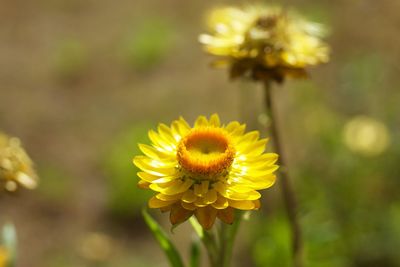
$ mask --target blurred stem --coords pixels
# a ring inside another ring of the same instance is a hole
[[[210,267],[219,267],[218,263],[219,253],[218,245],[217,244],[215,234],[211,231],[204,230],[200,224],[198,223],[196,219],[192,217],[191,219],[190,217],[190,222],[192,226],[202,242],[206,250],[209,259],[210,265]]]
[[[290,223],[292,235],[293,264],[294,267],[303,267],[303,251],[302,236],[300,224],[298,219],[297,206],[297,202],[295,194],[288,172],[286,168],[286,158],[280,141],[277,122],[277,117],[274,108],[272,98],[273,98],[272,87],[272,82],[267,80],[264,84],[265,88],[265,108],[271,119],[271,133],[275,147],[276,152],[279,154],[280,168],[280,180],[281,190],[284,201],[285,206],[288,216]]]
[[[220,257],[220,261],[218,266],[223,267],[229,267],[231,266],[231,262],[233,250],[233,247],[238,229],[242,218],[242,214],[240,212],[236,212],[237,217],[232,225],[229,225],[221,222],[219,230],[219,234],[220,248],[219,246],[220,254],[219,252]]]
[[[233,249],[233,246],[235,239],[240,223],[242,216],[242,214],[238,212],[237,217],[232,225],[229,225],[221,222],[217,231],[218,232],[204,230],[194,218],[191,218],[190,221],[194,229],[200,238],[207,252],[210,264],[209,267],[230,267]]]

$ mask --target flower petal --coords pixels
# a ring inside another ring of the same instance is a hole
[[[182,197],[182,201],[186,203],[192,203],[196,201],[197,197],[193,191],[193,190],[190,189],[188,190],[184,193]]]
[[[210,126],[219,127],[220,127],[220,119],[218,115],[219,114],[212,114],[209,121]]]
[[[158,199],[154,196],[149,200],[148,204],[149,208],[162,208],[173,204],[177,201],[175,200],[167,201],[163,201]]]
[[[207,230],[211,229],[215,221],[217,213],[217,210],[210,206],[208,206],[206,207],[197,209],[195,212],[195,215],[198,221],[203,228]]]
[[[206,117],[204,116],[199,116],[195,122],[195,128],[206,127],[209,125]]]
[[[235,200],[231,200],[229,199],[228,201],[230,206],[237,209],[244,210],[252,210],[256,208],[256,206],[254,202],[249,200],[241,200],[239,201]]]
[[[217,199],[217,193],[214,189],[210,189],[206,194],[204,194],[203,198],[205,203],[207,204],[211,204],[215,202]]]
[[[232,224],[234,220],[234,209],[230,207],[229,207],[225,209],[218,210],[217,215],[218,218],[222,221],[227,224]]]
[[[217,195],[217,199],[213,204],[212,202],[212,206],[216,209],[226,209],[229,205],[229,204],[228,200],[224,197],[220,195]]]
[[[184,208],[180,205],[174,205],[171,210],[170,215],[170,223],[174,225],[182,223],[188,219],[193,215],[193,211],[188,210]]]

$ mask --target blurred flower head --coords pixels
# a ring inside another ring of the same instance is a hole
[[[14,137],[10,137],[0,132],[0,186],[5,188],[8,191],[16,191],[19,185],[28,189],[34,189],[37,185],[38,178],[33,167],[33,162],[22,147],[19,139]]]
[[[258,5],[250,5],[242,8],[230,7],[219,8],[210,12],[207,20],[210,34],[201,34],[198,39],[204,46],[206,52],[217,57],[213,64],[215,67],[226,66],[230,67],[230,74],[232,78],[247,76],[257,80],[282,82],[287,77],[299,78],[307,76],[305,68],[327,62],[329,58],[329,48],[321,39],[326,34],[322,25],[307,21],[296,13],[277,7]]]
[[[376,156],[384,152],[388,147],[390,142],[390,138],[388,130],[386,126],[381,122],[369,117],[365,116],[357,116],[348,121],[345,125],[343,131],[344,141],[348,148],[352,151],[359,154],[367,156]]]
[[[93,261],[99,261],[97,262],[105,261],[109,259],[112,253],[113,243],[111,239],[108,235],[102,233],[92,232],[88,233],[83,237],[80,248],[80,252],[81,256],[88,260]]]
[[[170,212],[170,222],[174,225],[184,222],[194,214],[201,225],[206,229],[210,229],[217,218],[226,223],[231,224],[234,220],[234,209],[247,210],[254,210],[260,207],[259,199],[261,195],[257,190],[265,189],[273,185],[276,179],[274,172],[278,167],[275,163],[279,155],[272,153],[263,153],[268,139],[259,139],[259,132],[255,131],[245,134],[245,125],[235,121],[225,125],[221,125],[218,115],[214,114],[208,119],[203,116],[199,116],[192,128],[183,118],[173,121],[171,125],[160,124],[157,131],[149,130],[149,137],[152,143],[151,145],[139,144],[140,149],[146,155],[134,157],[134,164],[143,171],[137,173],[140,178],[139,187],[148,188],[158,193],[149,200],[149,207],[159,209]]]
[[[8,252],[4,247],[0,246],[0,267],[6,267],[8,262],[9,257]]]

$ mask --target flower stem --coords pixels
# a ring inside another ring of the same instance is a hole
[[[220,254],[219,252],[220,258],[220,262],[218,266],[221,267],[229,267],[231,266],[231,262],[233,250],[233,247],[236,235],[242,218],[242,214],[239,212],[236,213],[236,218],[233,224],[232,225],[224,224],[226,223],[221,223],[219,230],[219,241],[220,247],[219,245]]]
[[[286,166],[286,159],[279,137],[277,119],[272,102],[272,82],[267,80],[264,84],[265,88],[265,106],[266,110],[269,114],[271,119],[271,133],[276,152],[279,154],[279,159],[281,167],[280,170],[280,180],[281,190],[284,201],[285,206],[289,220],[291,228],[292,236],[293,267],[303,267],[303,253],[302,234],[300,224],[298,219],[297,206],[297,202],[296,198]]]

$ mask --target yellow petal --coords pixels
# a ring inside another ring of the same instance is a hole
[[[242,136],[238,141],[238,145],[245,143],[251,143],[255,141],[259,138],[259,131],[251,131]]]
[[[144,156],[136,156],[133,160],[133,162],[137,167],[143,171],[144,171],[156,176],[171,176],[176,175],[177,170],[174,163],[170,163],[168,164],[161,161],[154,160]]]
[[[206,127],[208,126],[208,122],[206,117],[204,116],[200,116],[196,119],[195,124],[195,128]]]
[[[190,125],[189,125],[183,117],[180,117],[179,119],[180,127],[184,127],[182,128],[186,130],[186,131],[190,131],[191,129]]]
[[[182,193],[174,195],[165,195],[161,193],[160,193],[155,196],[155,197],[160,200],[165,201],[169,201],[178,200],[182,197]]]
[[[192,203],[196,201],[197,197],[193,191],[193,190],[190,189],[188,190],[184,193],[182,197],[182,201],[186,203]]]
[[[193,181],[190,179],[188,179],[183,182],[180,181],[180,183],[173,186],[170,186],[161,191],[161,193],[168,195],[172,195],[182,193],[186,191],[193,185]]]
[[[244,154],[250,156],[257,156],[263,153],[265,150],[266,145],[268,141],[268,139],[262,139],[258,141],[253,143],[248,144],[248,143],[241,145],[237,147],[239,155],[240,154]]]
[[[237,209],[244,210],[251,210],[255,209],[256,206],[254,202],[249,200],[240,200],[242,201],[231,200],[229,199],[228,201],[230,206]]]
[[[172,144],[177,144],[177,142],[172,133],[170,128],[166,125],[161,123],[160,125],[159,123],[158,129],[159,135],[165,140]]]
[[[178,188],[182,185],[182,181],[177,179],[167,183],[163,184],[155,184],[153,183],[149,185],[149,188],[153,190],[154,191],[158,192],[162,192],[166,190],[168,188]],[[173,195],[172,193],[171,195]]]
[[[231,131],[230,132],[231,137],[235,140],[236,140],[240,137],[241,137],[244,131],[245,131],[246,125],[242,124],[244,125],[239,125]]]
[[[212,114],[209,121],[210,126],[219,127],[220,127],[220,119],[218,115],[219,114]]]
[[[187,135],[189,133],[190,129],[191,128],[187,128],[184,126],[186,125],[181,122],[177,120],[175,121],[173,121],[171,125],[171,130],[172,134],[177,142],[179,142],[183,136]]]
[[[154,146],[158,147],[158,149],[169,152],[173,152],[176,151],[176,142],[172,143],[167,140],[153,130],[149,130],[148,135],[150,139]]]
[[[147,182],[143,180],[140,180],[138,183],[138,187],[142,189],[148,189],[150,184],[150,183]]]
[[[234,131],[241,126],[239,122],[235,121],[231,122],[225,127],[225,130],[229,133],[233,132]]]
[[[214,189],[210,189],[204,196],[203,198],[205,203],[207,204],[211,204],[215,202],[217,199],[217,193]]]
[[[225,193],[225,196],[223,193],[222,195],[227,198],[233,200],[256,200],[260,198],[261,196],[261,194],[257,191],[253,190],[245,193],[239,193],[231,190],[227,190]]]
[[[177,201],[175,200],[167,201],[163,201],[158,199],[154,196],[149,200],[148,204],[149,208],[162,208],[171,205]]]
[[[188,210],[192,210],[192,211],[198,208],[194,203],[191,203],[181,202],[182,207]]]
[[[194,187],[194,192],[196,196],[201,197],[205,194],[207,193],[209,185],[209,181],[205,180],[207,181],[202,181],[201,184],[195,184]]]
[[[137,174],[141,179],[150,183],[166,183],[176,179],[180,177],[178,174],[178,172],[176,175],[172,176],[167,176],[161,177],[163,176],[158,176],[145,172],[138,172]]]
[[[170,161],[174,160],[175,156],[174,158],[175,155],[166,151],[161,151],[151,146],[144,144],[138,144],[139,148],[144,154],[150,158],[155,159],[169,160]]]
[[[195,206],[198,207],[204,207],[208,206],[207,202],[206,204],[203,198],[202,197],[198,197],[194,203]]]
[[[220,195],[219,196],[218,194],[217,199],[213,204],[212,202],[212,206],[216,209],[224,209],[228,207],[229,205],[228,200],[224,197]]]

